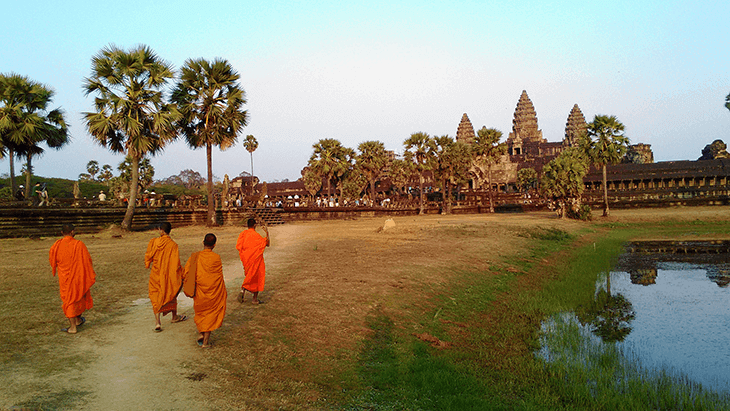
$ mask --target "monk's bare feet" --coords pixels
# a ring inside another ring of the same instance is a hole
[[[73,329],[69,327],[70,328],[63,328],[62,331],[71,334],[76,334],[78,329],[74,328]]]
[[[160,324],[157,324],[154,329],[155,332],[161,332],[162,330],[162,328]]]
[[[237,300],[239,303],[243,303],[245,300],[245,292],[243,291],[241,291],[238,296],[237,299]]]
[[[172,323],[176,323],[184,321],[188,318],[186,315],[179,316],[179,315],[177,316],[171,320]]]

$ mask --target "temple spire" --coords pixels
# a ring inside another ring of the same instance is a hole
[[[513,155],[527,154],[529,151],[536,151],[531,154],[539,154],[534,147],[529,150],[526,146],[535,146],[547,141],[542,138],[542,131],[538,129],[537,116],[534,107],[525,90],[523,90],[518,102],[514,115],[513,124],[513,128],[507,140],[509,153]]]
[[[462,117],[456,133],[456,142],[462,142],[468,144],[472,144],[475,138],[475,134],[472,123],[470,121],[466,113],[464,113]]]
[[[566,147],[575,147],[579,145],[579,140],[584,133],[586,132],[587,126],[584,116],[577,104],[575,104],[572,109],[569,115],[566,123],[565,136],[562,144]]]

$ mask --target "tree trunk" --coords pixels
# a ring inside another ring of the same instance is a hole
[[[445,197],[444,195],[445,200],[444,209],[446,214],[451,214],[451,187],[450,180],[446,179],[444,184],[445,188]]]
[[[139,162],[140,158],[136,155],[130,155],[131,159],[131,170],[130,193],[126,212],[122,224],[121,228],[126,231],[130,231],[135,210],[138,193],[139,169]]]
[[[424,214],[424,198],[423,185],[424,181],[423,172],[419,173],[419,215],[420,215]]]
[[[371,206],[374,206],[375,204],[376,199],[375,198],[375,180],[374,178],[370,180],[371,198],[371,202],[372,202]]]
[[[606,166],[604,163],[602,166],[602,173],[604,201],[604,209],[603,216],[605,217],[609,216],[609,207],[607,189],[607,173]]]
[[[488,184],[489,188],[488,189],[489,199],[489,203],[490,213],[494,213],[495,211],[493,203],[493,191],[491,173],[491,167],[492,166],[488,167]]]
[[[252,152],[250,152],[251,166],[251,195],[255,194],[254,193],[254,186],[253,161]]]
[[[212,178],[213,180],[212,165],[212,145],[209,141],[206,145],[207,169],[208,178],[207,187],[208,194],[207,217],[207,226],[212,227],[216,225],[215,216],[215,204],[213,196],[213,185]]]
[[[29,152],[29,154],[27,154],[27,161],[26,180],[25,197],[26,199],[30,198],[31,192],[31,186],[32,168],[31,159],[32,161],[32,156]]]
[[[9,147],[9,155],[8,157],[10,169],[10,177],[12,194],[14,197],[17,190],[17,185],[15,180],[14,165],[14,159],[15,153],[13,149]]]

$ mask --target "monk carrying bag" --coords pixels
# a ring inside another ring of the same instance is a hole
[[[183,291],[186,296],[192,298],[195,296],[196,284],[197,261],[198,257],[198,253],[196,252],[191,256],[190,267],[189,271],[186,274],[183,281]]]

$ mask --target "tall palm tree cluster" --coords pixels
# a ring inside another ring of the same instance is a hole
[[[41,155],[44,151],[43,145],[57,150],[68,143],[68,130],[65,120],[64,112],[59,108],[50,108],[54,93],[51,89],[44,85],[17,74],[0,74],[0,158],[8,157],[10,166],[11,193],[16,193],[17,187],[15,177],[14,158],[26,158],[26,174],[25,197],[29,198],[31,189],[32,157]]]
[[[246,104],[245,93],[238,81],[240,77],[227,60],[188,59],[184,64],[177,79],[171,65],[160,58],[149,47],[142,45],[126,51],[111,44],[93,57],[91,75],[83,81],[85,93],[95,95],[94,111],[83,113],[88,130],[96,142],[114,152],[125,153],[131,161],[131,182],[138,182],[140,160],[146,156],[160,153],[168,143],[182,135],[192,149],[206,147],[208,179],[208,225],[215,225],[215,208],[212,183],[212,147],[216,146],[224,150],[234,145],[241,130],[248,123],[248,112],[242,108]],[[121,228],[130,229],[138,191],[138,184],[132,183],[126,213]],[[168,99],[163,92],[170,85],[173,89]]]
[[[377,182],[387,178],[393,188],[403,193],[404,187],[414,180],[418,180],[419,213],[423,215],[425,208],[425,196],[424,183],[429,174],[443,191],[443,209],[445,213],[451,213],[451,197],[452,187],[466,185],[470,179],[477,177],[474,165],[476,161],[485,164],[495,164],[500,156],[506,151],[506,145],[498,141],[502,134],[497,130],[484,128],[479,133],[497,137],[491,139],[483,138],[469,144],[455,141],[451,136],[432,136],[423,132],[415,132],[403,142],[404,152],[402,158],[390,158],[381,141],[367,141],[358,145],[357,151],[343,146],[337,139],[322,139],[313,145],[313,153],[304,172],[303,178],[308,191],[314,195],[321,187],[324,179],[328,198],[332,196],[332,182],[338,188],[341,195],[348,198],[359,197],[363,192],[374,203]]]
[[[92,58],[91,75],[83,80],[85,95],[94,95],[94,110],[83,114],[86,126],[94,141],[111,151],[125,154],[130,162],[131,182],[139,182],[140,162],[148,156],[159,154],[170,142],[182,136],[192,149],[206,147],[208,176],[208,224],[215,224],[215,214],[212,185],[212,147],[216,146],[223,150],[235,145],[238,135],[248,122],[248,112],[242,108],[246,103],[245,92],[238,82],[240,76],[225,59],[187,59],[177,78],[172,66],[163,60],[144,44],[127,50],[111,45],[104,48]],[[19,74],[0,75],[0,157],[9,156],[12,192],[16,191],[13,157],[27,158],[27,174],[26,198],[30,193],[31,158],[44,152],[41,144],[57,149],[68,143],[68,133],[63,113],[60,109],[49,109],[54,91]],[[140,184],[131,183],[127,211],[121,226],[125,229],[130,229]],[[248,136],[246,148],[251,153],[256,149],[257,143],[253,136]],[[172,92],[166,95],[165,90],[170,88]]]

